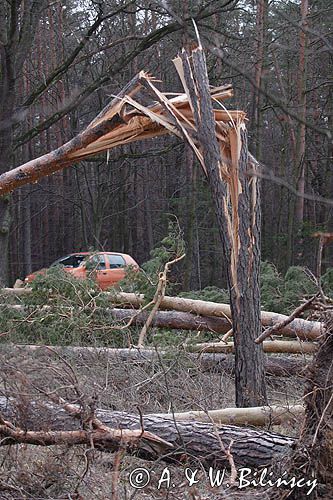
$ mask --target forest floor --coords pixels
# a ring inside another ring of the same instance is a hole
[[[171,410],[180,411],[234,407],[234,380],[228,373],[203,373],[188,354],[180,353],[165,361],[158,360],[145,363],[134,361],[109,360],[106,354],[64,354],[60,357],[53,352],[39,351],[28,355],[6,346],[2,351],[6,364],[18,374],[23,372],[34,385],[49,390],[61,387],[58,392],[70,401],[75,399],[69,378],[75,373],[82,397],[88,402],[94,400],[97,407],[106,408],[133,413],[164,413]],[[237,490],[211,487],[203,470],[199,471],[197,477],[201,480],[194,486],[189,488],[182,468],[168,464],[171,478],[171,488],[166,488],[166,480],[158,489],[158,484],[166,464],[162,462],[148,462],[128,455],[122,460],[117,486],[117,496],[112,492],[113,470],[113,454],[95,450],[87,455],[85,446],[68,447],[56,446],[45,448],[27,445],[15,445],[0,448],[0,499],[125,499],[153,499],[198,499],[245,498],[245,493]],[[269,404],[298,404],[303,396],[303,380],[294,376],[287,378],[267,377]],[[136,489],[131,486],[128,476],[137,468],[149,469],[151,481],[144,489]],[[300,430],[299,419],[270,429],[283,434],[297,436]],[[8,382],[5,369],[2,373],[1,392],[13,393],[20,390],[19,386]],[[266,494],[258,489],[248,492],[250,499],[258,494],[263,500]],[[25,396],[36,396],[35,389]]]

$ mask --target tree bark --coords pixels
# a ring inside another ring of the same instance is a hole
[[[140,88],[140,79],[141,75],[139,74],[131,80],[111,103],[105,107],[102,111],[84,131],[62,146],[53,151],[16,168],[0,175],[0,195],[5,194],[23,185],[31,183],[71,165],[77,160],[68,158],[70,154],[74,154],[77,151],[87,146],[91,143],[111,130],[117,124],[123,123],[122,119],[119,115],[121,104],[121,98],[125,95],[134,95]],[[110,113],[110,118],[106,120],[102,120],[106,113]]]
[[[322,492],[322,498],[329,498],[333,490],[333,368],[333,316],[330,312],[327,324],[327,334],[323,340],[319,349],[314,358],[313,362],[305,374],[307,381],[304,393],[304,398],[306,409],[305,417],[299,442],[298,442],[295,454],[291,460],[291,466],[292,470],[301,470],[310,476],[317,478],[319,482],[324,484],[325,491]]]
[[[165,296],[160,305],[160,309],[196,314],[195,325],[194,329],[205,329],[205,325],[214,332],[219,333],[225,333],[232,327],[228,317],[231,321],[231,312],[230,305],[206,301]],[[302,340],[318,340],[323,332],[323,323],[316,321],[310,321],[299,318],[296,318],[289,324],[278,330],[280,335],[293,338],[297,337]],[[110,292],[109,296],[111,304],[124,306],[138,309],[144,305],[144,296],[132,293],[128,293],[120,292],[116,294]],[[277,313],[265,311],[261,311],[261,324],[265,327],[269,327],[287,320],[288,316]],[[31,293],[31,289],[27,288],[0,288],[0,296],[15,296],[20,297]],[[192,325],[193,318],[189,317],[189,324]],[[182,316],[185,320],[183,324],[187,322],[187,316]],[[124,313],[119,313],[119,317]]]
[[[203,316],[226,317],[231,319],[231,310],[230,305],[200,300],[188,299],[176,297],[165,296],[162,301],[160,307],[162,309],[186,312],[191,312]],[[290,337],[298,337],[305,340],[316,340],[323,334],[323,323],[314,321],[308,321],[300,318],[296,318],[289,324],[279,330],[279,334]],[[144,304],[144,297],[133,293],[124,293],[122,292],[115,295],[110,293],[110,301],[115,304],[120,304],[137,308]],[[287,320],[288,316],[277,313],[265,311],[261,311],[261,322],[262,326],[269,327]],[[2,293],[7,293],[7,289],[2,289]],[[8,291],[8,293],[16,293],[14,292]],[[27,293],[18,291],[18,293]]]
[[[260,301],[260,231],[261,217],[259,180],[253,177],[251,186],[250,181],[246,174],[248,165],[247,135],[245,130],[241,130],[241,142],[242,146],[239,161],[239,178],[241,193],[238,202],[239,232],[239,252],[237,262],[237,289],[233,279],[230,283],[230,300],[233,323],[233,334],[235,347],[236,406],[254,406],[266,403],[267,399],[264,372],[264,358],[262,349],[256,350],[253,345],[253,339],[261,330],[260,316],[261,312]]]
[[[11,47],[4,46],[0,48],[0,72],[1,76],[0,81],[0,176],[7,170],[12,168],[13,162],[13,117],[15,106],[15,95],[16,73],[14,61],[14,56]],[[9,272],[8,271],[8,255],[9,235],[11,220],[11,198],[8,193],[4,196],[0,196],[0,283],[3,285],[8,285]]]
[[[333,314],[327,311],[327,331],[313,360],[305,372],[305,380],[307,381],[304,392],[305,415],[299,440],[295,444],[295,451],[274,465],[274,471],[277,476],[284,471],[290,478],[294,474],[300,477],[310,477],[315,478],[318,484],[312,498],[318,498],[327,499],[332,497],[333,485],[333,371]],[[300,491],[295,491],[292,499],[303,500],[309,497]],[[279,497],[272,492],[270,498],[275,499],[286,498],[286,491],[281,490]]]
[[[288,341],[280,340],[263,341],[263,350],[267,353],[279,353],[302,354],[312,354],[316,352],[318,347],[317,343],[309,342],[305,342],[286,340]],[[187,348],[192,352],[198,352],[203,353],[207,352],[216,353],[225,353],[234,352],[234,342],[226,342],[228,343],[223,342],[213,342],[201,343],[193,345],[188,345]]]
[[[195,421],[176,421],[170,416],[151,414],[142,417],[144,430],[171,444],[173,447],[166,450],[166,454],[159,457],[152,453],[147,453],[146,446],[143,450],[139,444],[135,453],[143,458],[153,459],[160,458],[166,461],[199,461],[205,466],[228,466],[228,461],[221,445],[226,449],[231,445],[231,453],[237,466],[255,467],[269,464],[274,458],[278,459],[285,455],[290,453],[295,439],[270,432],[245,428],[239,428],[232,425],[220,426],[211,423]],[[24,416],[20,415],[20,404],[15,405],[14,401],[0,397],[0,411],[5,419],[15,423],[16,419],[22,423],[23,417],[24,429],[31,431],[66,431],[80,430],[80,425],[64,410],[52,404],[33,401],[23,409]],[[105,425],[112,429],[134,430],[141,428],[141,416],[126,413],[100,409],[96,411],[96,417]],[[95,446],[107,451],[110,446],[107,441],[99,440]],[[12,444],[14,440],[6,439],[1,439],[1,445]],[[45,441],[44,445],[57,444],[61,443],[49,442]],[[116,448],[112,443],[111,452]],[[39,444],[43,445],[42,438]]]

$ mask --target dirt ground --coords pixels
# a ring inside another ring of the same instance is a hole
[[[65,353],[60,356],[52,352],[38,352],[30,354],[13,348],[2,348],[1,371],[1,393],[13,395],[24,392],[24,397],[41,397],[39,389],[55,390],[69,401],[76,401],[78,392],[87,401],[94,401],[97,407],[136,413],[140,410],[143,414],[196,409],[212,409],[234,406],[234,383],[232,377],[226,373],[203,373],[193,358],[183,353],[173,354],[166,360],[158,360],[145,363],[119,360],[103,354],[71,354]],[[126,456],[121,461],[119,478],[115,481],[113,467],[114,454],[94,450],[88,452],[85,446],[68,447],[56,446],[45,448],[28,445],[17,445],[0,448],[0,499],[135,499],[139,500],[150,499],[200,499],[245,498],[245,493],[223,487],[211,488],[205,470],[199,470],[196,478],[200,479],[196,485],[189,488],[184,469],[161,462],[149,462],[133,457]],[[299,377],[278,378],[268,377],[269,404],[299,403],[303,393],[303,382]],[[289,435],[298,435],[300,422],[296,420],[289,424],[274,427],[274,431]],[[138,468],[145,469],[139,479],[150,478],[149,484],[139,490],[130,485],[137,480]],[[268,498],[264,492],[253,489],[249,498]],[[25,377],[31,382],[26,386]],[[74,391],[73,380],[77,386]]]

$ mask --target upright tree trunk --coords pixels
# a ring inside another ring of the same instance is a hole
[[[260,89],[261,89],[265,51],[265,28],[266,30],[265,22],[267,14],[268,3],[267,0],[257,0],[256,27],[256,52],[255,56],[256,60],[255,71],[255,83],[253,103],[253,129],[252,129],[255,139],[255,144],[254,153],[257,159],[261,160],[261,134],[262,118],[261,107],[262,95]]]
[[[154,244],[153,226],[152,215],[152,209],[151,196],[150,194],[152,186],[150,184],[150,179],[148,161],[143,168],[143,185],[144,207],[144,217],[146,234],[144,239],[145,247],[143,250],[143,254],[144,256],[148,255],[153,248]],[[156,164],[154,166],[156,169]],[[143,243],[141,241],[141,246]]]
[[[280,248],[276,245],[275,247],[278,255],[274,261],[279,263],[279,268],[285,270],[292,265],[293,261],[294,245],[294,217],[296,205],[295,196],[282,186],[280,191],[279,202],[280,221],[278,233],[283,233],[285,230],[285,220],[283,216],[283,208],[287,207],[287,231],[288,233],[286,253],[282,253]],[[281,162],[280,177],[292,177],[294,171],[297,163],[297,140],[295,132],[296,125],[290,116],[287,114],[281,118],[287,120],[284,129],[284,143],[290,143],[290,150],[283,148],[281,151]],[[279,88],[285,102],[287,102],[290,98],[287,93],[282,77],[282,73],[275,50],[272,53]],[[288,159],[290,154],[291,161]],[[291,164],[291,168],[288,166]]]
[[[184,165],[187,171],[186,173],[187,183],[187,189],[186,196],[184,200],[184,209],[186,220],[185,239],[186,237],[186,251],[187,257],[185,265],[183,285],[185,290],[191,289],[194,251],[194,227],[196,216],[196,195],[195,191],[196,179],[196,175],[193,152],[189,145],[186,144],[184,152]]]
[[[12,151],[13,139],[13,127],[12,123],[15,106],[15,70],[12,51],[10,47],[4,46],[0,48],[1,53],[0,84],[0,175],[13,167],[13,155]],[[10,205],[10,194],[0,197],[0,282],[8,284],[8,254],[9,234],[11,218]]]
[[[333,149],[333,143],[330,139],[327,142],[327,154],[326,167],[324,175],[324,180],[326,183],[326,187],[325,194],[328,198],[332,198],[333,188],[333,171],[332,167]],[[328,121],[328,126],[330,130],[333,130],[333,88],[331,88],[329,92],[328,97],[329,108],[327,113]],[[328,231],[333,233],[333,208],[330,204],[325,206],[325,215],[324,220],[328,221],[327,226]],[[333,244],[326,246],[326,251],[324,255],[326,254],[326,258],[327,262],[333,262]],[[330,61],[330,67],[333,72],[333,59],[331,56]]]
[[[235,344],[236,405],[241,407],[261,405],[267,402],[264,369],[264,357],[262,348],[257,349],[254,345],[254,340],[258,332],[261,332],[261,326],[260,313],[261,309],[260,298],[260,233],[261,215],[259,181],[253,177],[252,184],[247,174],[248,168],[248,154],[246,129],[241,132],[242,147],[239,162],[239,177],[242,193],[238,202],[239,222],[239,252],[237,266],[237,275],[238,292],[234,285],[234,281],[229,279],[233,332]]]
[[[305,30],[307,28],[308,0],[301,0],[301,25],[299,39],[299,54],[298,77],[297,94],[298,92],[298,109],[299,115],[302,121],[298,126],[297,148],[296,155],[296,171],[298,175],[297,185],[297,189],[300,195],[296,201],[295,213],[296,229],[296,260],[301,263],[302,261],[302,237],[300,233],[304,219],[304,204],[305,182],[305,161],[306,139],[306,128],[305,124],[306,118],[306,88],[307,58],[306,50],[307,42],[307,34]]]
[[[183,56],[183,60],[186,83],[191,96],[199,143],[200,144],[215,209],[225,259],[228,269],[228,279],[235,346],[235,365],[236,405],[240,407],[259,406],[266,402],[266,392],[264,366],[264,356],[262,347],[254,344],[255,339],[261,331],[260,313],[259,269],[260,265],[260,204],[258,178],[247,176],[248,162],[247,135],[245,126],[240,126],[238,130],[230,129],[230,149],[237,152],[238,159],[232,156],[228,170],[230,175],[228,182],[224,180],[223,165],[220,148],[215,131],[215,122],[209,88],[209,83],[204,53],[201,48],[192,52],[192,64],[190,68],[188,57]],[[238,153],[239,141],[242,146]]]

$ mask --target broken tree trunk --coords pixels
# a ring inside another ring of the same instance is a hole
[[[191,59],[183,50],[182,55],[182,75],[187,87],[194,115],[197,135],[213,200],[227,270],[235,345],[235,370],[236,406],[241,407],[259,406],[267,402],[264,365],[264,356],[262,348],[254,344],[254,340],[261,333],[260,313],[259,269],[260,265],[260,206],[258,178],[247,176],[248,162],[247,136],[244,121],[230,123],[228,130],[230,148],[228,154],[217,138],[216,123],[209,88],[209,81],[203,48],[200,46],[191,53]]]
[[[0,175],[0,196],[12,191],[21,186],[38,181],[42,177],[47,176],[72,165],[76,160],[70,156],[83,149],[115,128],[115,126],[124,122],[120,115],[120,111],[123,106],[121,99],[125,96],[131,96],[138,92],[141,86],[140,80],[143,76],[148,77],[145,73],[141,72],[132,79],[117,96],[84,131],[62,146],[55,150],[29,162]],[[107,119],[101,121],[99,118],[105,115],[107,111],[108,115]]]
[[[151,84],[154,79],[142,70],[128,83],[111,103],[105,107],[86,129],[64,145],[51,152],[0,175],[0,196],[10,192],[19,187],[37,181],[42,178],[80,161],[85,158],[111,149],[117,146],[140,140],[168,134],[181,135],[177,129],[163,113],[161,106],[153,103],[149,106],[144,106],[133,99],[133,95],[144,85]],[[181,110],[181,118],[188,124],[191,119],[191,111],[185,94],[179,94],[169,100],[173,107]],[[231,85],[211,89],[211,96],[216,100],[223,100],[233,95]],[[238,111],[220,109],[215,112],[217,121],[229,120],[230,116],[236,120],[245,113]]]
[[[290,453],[295,439],[266,431],[235,427],[231,425],[221,426],[212,423],[195,421],[175,421],[172,416],[166,416],[155,414],[147,415],[142,417],[122,412],[115,412],[108,410],[96,410],[96,416],[101,423],[115,430],[121,429],[127,431],[141,429],[142,422],[145,431],[172,445],[164,448],[164,453],[158,457],[153,447],[149,450],[146,442],[143,448],[139,442],[133,452],[143,458],[152,460],[158,458],[168,461],[190,462],[199,461],[206,466],[228,466],[228,460],[223,450],[231,446],[230,451],[237,466],[255,467],[269,465],[274,458],[279,458]],[[55,444],[47,441],[48,431],[71,431],[80,430],[79,423],[63,409],[51,403],[35,402],[23,405],[23,416],[17,414],[17,418],[22,428],[22,417],[24,422],[24,429],[37,432],[44,431],[44,438],[39,434],[39,445],[46,445]],[[0,412],[5,419],[15,424],[15,416],[21,407],[19,403],[15,405],[14,401],[0,397]],[[114,441],[111,448],[107,439],[99,439],[95,446],[107,451],[109,447],[114,452]],[[0,445],[11,444],[16,440],[2,435]],[[63,436],[65,445],[67,439]],[[0,425],[0,437],[2,429]],[[56,444],[60,444],[59,438]]]

